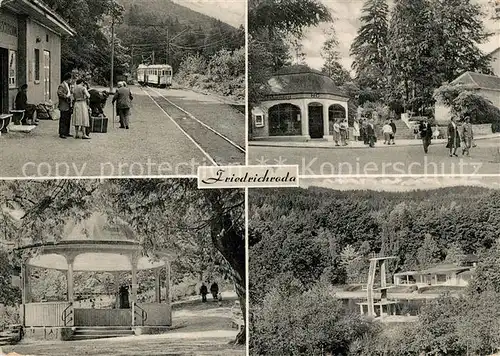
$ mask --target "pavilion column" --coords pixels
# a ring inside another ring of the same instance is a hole
[[[118,272],[113,272],[114,279],[115,293],[115,308],[117,308],[117,310],[120,306],[120,281],[119,276],[120,278],[120,273]]]
[[[27,304],[31,302],[31,296],[30,275],[30,267],[28,264],[24,264],[22,270],[22,277],[23,297],[23,303]]]
[[[166,261],[165,267],[166,271],[165,286],[166,292],[165,297],[166,303],[170,305],[171,301],[171,294],[170,290],[171,276],[170,278],[171,273],[170,262],[168,261]]]
[[[137,292],[138,288],[137,279],[137,264],[138,260],[137,256],[132,256],[131,259],[131,278],[132,282],[131,289],[131,301],[135,303],[137,303]]]
[[[301,126],[302,136],[309,137],[309,114],[308,105],[306,101],[304,100],[302,105],[301,106]]]
[[[74,302],[74,283],[73,266],[75,257],[73,256],[68,256],[67,259],[68,266],[67,273],[67,292],[68,302]]]
[[[324,138],[328,138],[330,134],[329,131],[329,109],[328,105],[323,104],[323,115],[324,133]]]
[[[155,268],[155,289],[156,303],[161,303],[161,290],[160,271],[161,271],[158,267],[156,270]]]

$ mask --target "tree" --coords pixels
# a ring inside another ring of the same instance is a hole
[[[295,0],[291,1],[269,0],[250,0],[248,6],[249,42],[248,53],[248,83],[249,101],[251,105],[257,105],[267,93],[269,80],[277,71],[286,65],[290,64],[291,57],[290,48],[285,41],[286,37],[300,38],[304,29],[310,26],[316,26],[321,22],[331,20],[331,15],[327,7],[318,0]]]
[[[267,31],[272,39],[277,33],[288,34],[300,34],[305,27],[316,26],[321,22],[331,20],[331,15],[328,9],[324,4],[317,0],[293,0],[289,1],[271,0],[250,0],[248,6],[248,21],[250,34],[254,35],[261,31]]]
[[[367,0],[363,6],[361,19],[361,25],[351,46],[350,54],[354,57],[353,68],[356,72],[356,79],[360,86],[369,88],[375,92],[377,99],[383,97],[383,90],[387,84],[386,82],[387,64],[388,28],[389,7],[386,0]]]
[[[333,79],[336,85],[341,86],[350,81],[350,75],[348,71],[340,64],[340,55],[337,48],[338,46],[338,41],[336,35],[335,30],[333,26],[332,26],[326,30],[325,29],[325,34],[327,37],[321,49],[321,55],[324,61],[322,72],[326,74]]]
[[[484,15],[480,5],[470,0],[433,0],[429,3],[432,7],[434,19],[434,29],[432,35],[438,38],[436,53],[437,61],[436,63],[441,82],[450,82],[463,73],[467,71],[480,72],[490,74],[490,59],[479,49],[478,45],[484,43],[491,36],[486,31],[484,25]]]
[[[61,68],[62,72],[70,72],[74,69],[93,72],[97,68],[107,65],[110,57],[110,45],[101,28],[101,22],[108,16],[112,15],[116,17],[120,17],[123,11],[123,7],[113,0],[46,0],[45,3],[64,18],[76,31],[75,37],[63,37],[61,47]],[[123,63],[118,60],[122,57],[118,56],[116,66],[118,69]]]
[[[500,109],[494,105],[491,101],[476,93],[475,87],[470,85],[448,84],[442,86],[435,90],[434,94],[434,98],[450,108],[452,114],[462,119],[469,116],[473,124],[487,124],[498,125],[500,122]]]
[[[441,251],[435,239],[429,234],[427,234],[423,242],[421,247],[417,250],[417,257],[419,264],[420,268],[424,269],[429,267],[439,262],[441,259],[440,257]]]
[[[440,84],[440,80],[436,73],[436,57],[435,52],[438,44],[433,33],[435,25],[433,19],[432,8],[428,0],[396,0],[392,13],[389,29],[388,43],[389,85],[392,89],[387,94],[390,101],[401,101],[406,109],[410,109],[414,112],[421,113],[424,108],[432,105],[432,90]]]
[[[446,255],[445,262],[458,264],[462,262],[463,260],[464,254],[463,250],[458,242],[453,242],[455,243],[450,244],[446,252]]]
[[[11,258],[6,251],[0,250],[0,259],[2,262],[0,265],[0,304],[12,306],[20,301],[20,289],[12,285],[12,278],[15,273],[15,269],[11,262]]]
[[[252,336],[250,345],[251,353],[258,354],[283,355],[347,355],[351,344],[359,338],[370,336],[375,328],[367,321],[362,319],[360,315],[346,313],[341,302],[332,296],[328,287],[321,285],[315,285],[310,290],[303,292],[290,293],[286,290],[274,288],[267,294],[262,304],[255,308],[252,319]]]

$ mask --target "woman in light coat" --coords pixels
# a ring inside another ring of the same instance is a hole
[[[73,115],[72,117],[75,128],[75,138],[79,138],[79,131],[82,131],[82,139],[91,139],[87,134],[87,128],[90,127],[89,110],[87,103],[87,100],[91,97],[87,90],[83,79],[78,79],[75,87],[73,91],[74,104]]]

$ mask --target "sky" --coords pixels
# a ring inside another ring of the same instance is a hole
[[[362,0],[321,0],[331,11],[335,20],[334,25],[340,45],[339,46],[339,51],[341,55],[341,63],[347,70],[351,70],[352,59],[349,55],[349,49],[356,35],[360,25],[358,20],[361,15],[361,11],[364,1]],[[323,24],[317,27],[308,29],[305,33],[303,44],[306,55],[306,63],[313,68],[317,69],[321,69],[323,62],[320,55],[320,49],[325,39],[324,30],[333,24]],[[489,41],[489,42],[480,46],[482,50],[488,53],[500,47],[500,32],[495,35]],[[489,20],[485,20],[485,25],[488,30],[492,32],[500,30],[500,23]],[[475,0],[486,7],[489,0]]]
[[[495,177],[420,177],[390,178],[377,178],[335,178],[331,179],[305,178],[301,178],[300,182],[300,186],[304,188],[314,186],[339,190],[372,190],[379,191],[400,192],[417,190],[429,189],[437,189],[446,187],[461,186],[476,186],[496,189],[500,189],[500,181]]]
[[[174,2],[196,11],[218,19],[235,27],[238,27],[245,24],[246,12],[246,0],[171,0]]]

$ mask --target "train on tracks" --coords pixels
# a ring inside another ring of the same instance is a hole
[[[162,65],[147,65],[141,64],[137,69],[137,79],[138,83],[142,86],[151,86],[163,88],[169,87],[172,85],[172,81],[173,73],[172,66],[166,64]]]

